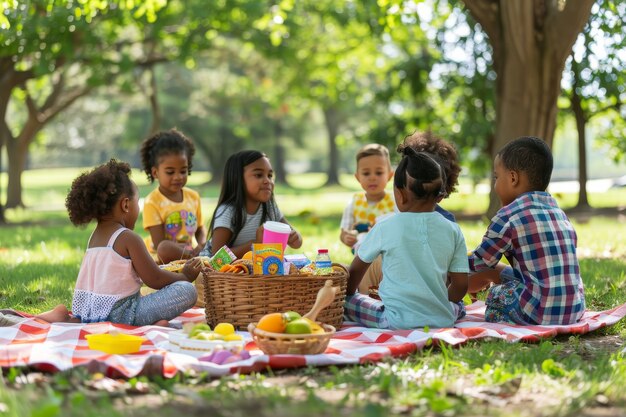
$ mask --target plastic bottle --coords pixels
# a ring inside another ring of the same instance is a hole
[[[332,262],[327,249],[318,249],[318,251],[315,262],[315,275],[330,275],[333,271],[332,266]]]

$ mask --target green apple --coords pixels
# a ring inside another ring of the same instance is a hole
[[[311,326],[307,320],[299,318],[288,322],[285,329],[285,333],[290,334],[311,334],[312,332]]]
[[[283,318],[285,322],[290,322],[296,319],[300,319],[302,317],[301,316],[298,312],[292,311],[285,311],[287,312],[283,313]]]

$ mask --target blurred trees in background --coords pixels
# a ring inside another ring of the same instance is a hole
[[[224,161],[233,151],[255,147],[271,155],[278,181],[285,182],[288,162],[297,161],[300,169],[325,170],[328,184],[337,184],[342,167],[353,167],[353,149],[365,142],[380,142],[393,149],[402,138],[417,129],[428,130],[455,142],[472,177],[480,180],[490,173],[493,153],[509,140],[526,133],[541,136],[551,144],[556,124],[557,100],[562,88],[568,111],[587,119],[610,108],[612,120],[622,120],[607,126],[606,142],[614,144],[616,158],[623,156],[624,26],[614,21],[625,12],[623,4],[615,0],[540,0],[520,2],[476,0],[385,1],[273,0],[125,0],[102,2],[94,0],[34,0],[0,2],[0,157],[5,149],[9,181],[5,207],[22,206],[20,174],[27,166],[29,151],[45,150],[47,158],[68,150],[76,151],[64,163],[92,165],[116,156],[138,165],[137,150],[140,142],[153,131],[176,126],[194,140],[199,152],[196,168],[211,170],[214,181],[219,181]]]

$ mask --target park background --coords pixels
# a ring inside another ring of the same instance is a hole
[[[526,133],[544,138],[555,152],[552,191],[575,223],[589,307],[598,310],[626,302],[625,163],[625,2],[607,0],[465,1],[197,0],[183,1],[11,0],[0,2],[0,305],[36,313],[60,303],[68,304],[90,230],[70,225],[63,203],[73,177],[113,156],[131,163],[143,197],[153,188],[139,169],[138,144],[154,131],[176,127],[192,138],[198,148],[188,185],[202,193],[204,214],[211,216],[218,193],[223,163],[229,154],[245,148],[257,148],[269,154],[277,175],[276,197],[282,210],[305,237],[304,252],[311,255],[317,247],[329,247],[335,261],[349,262],[352,254],[337,241],[341,209],[358,186],[353,176],[355,151],[366,142],[387,144],[396,163],[395,145],[414,130],[429,131],[456,144],[464,168],[459,189],[442,204],[457,216],[470,248],[478,242],[497,203],[489,192],[493,154],[507,141]],[[359,367],[308,369],[211,380],[197,375],[182,375],[169,381],[142,377],[123,382],[80,371],[47,375],[24,369],[3,370],[0,412],[9,415],[206,415],[447,415],[624,415],[626,363],[620,353],[625,331],[622,323],[593,335],[557,339],[534,345],[481,342],[450,350],[444,346],[405,358]]]

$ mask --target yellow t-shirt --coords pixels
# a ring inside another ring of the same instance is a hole
[[[183,188],[183,198],[182,202],[175,202],[170,200],[161,193],[158,188],[153,191],[145,198],[143,212],[143,225],[144,231],[153,226],[162,225],[164,228],[164,232],[165,239],[187,244],[192,247],[198,244],[195,239],[195,233],[199,226],[203,225],[203,219],[201,211],[201,202],[199,194],[195,191],[188,188]],[[149,249],[153,251],[151,239],[148,236],[146,243]]]
[[[376,218],[387,213],[394,213],[395,205],[394,201],[389,193],[385,193],[385,196],[378,202],[374,204],[369,203],[366,197],[365,193],[356,193],[353,202],[353,215],[355,224],[369,224],[370,228],[374,226],[376,222]]]

